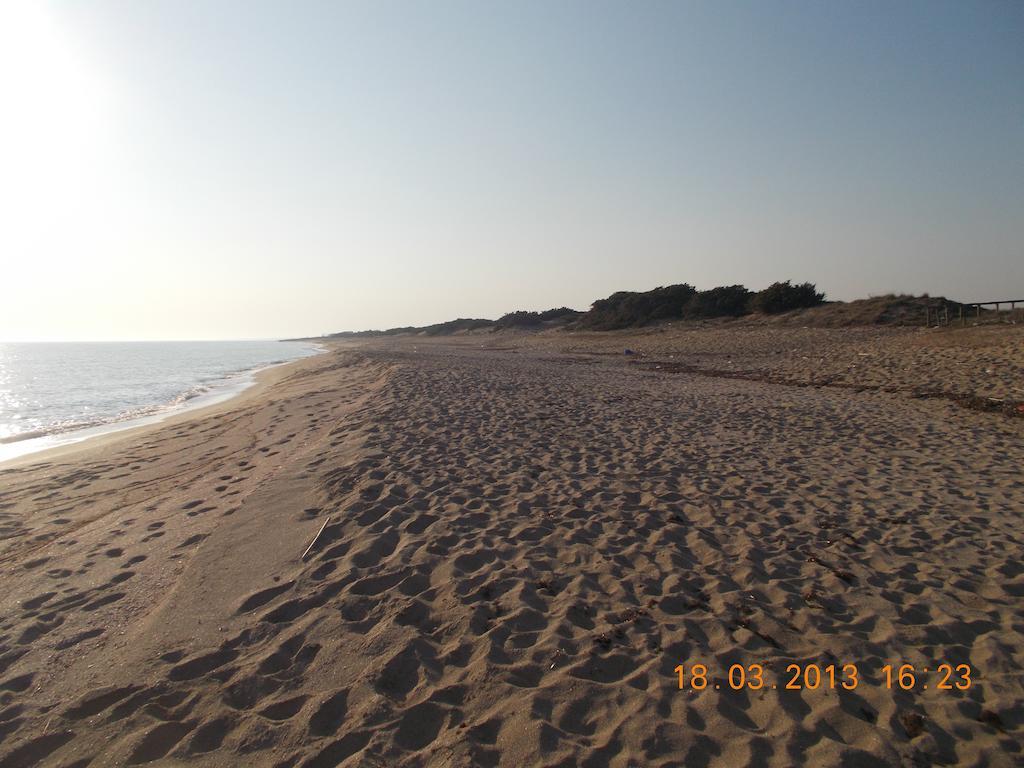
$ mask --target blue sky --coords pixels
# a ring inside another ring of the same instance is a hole
[[[8,285],[23,286],[0,305],[0,338],[215,338],[290,335],[412,324],[564,305],[582,308],[613,291],[688,281],[700,288],[741,282],[756,290],[777,279],[813,280],[833,298],[848,299],[896,290],[975,300],[1024,297],[1024,7],[1010,2],[932,2],[724,2],[690,3],[162,2],[14,3],[6,10],[6,76],[21,118],[0,137],[0,158],[19,171],[0,182],[0,204],[14,224],[0,233]]]

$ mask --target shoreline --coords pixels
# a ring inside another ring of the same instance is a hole
[[[237,373],[224,378],[225,383],[232,379],[241,379],[241,385],[223,392],[211,393],[209,399],[213,402],[199,402],[192,404],[187,400],[162,412],[158,411],[144,416],[56,433],[6,442],[0,445],[0,457],[5,446],[17,446],[39,440],[58,439],[58,444],[38,447],[0,460],[0,470],[23,467],[38,462],[74,457],[79,452],[108,446],[130,437],[144,434],[150,430],[216,414],[258,395],[291,372],[291,368],[303,362],[320,358],[332,351],[332,347],[320,343],[318,352],[291,360]],[[203,401],[203,395],[191,399]]]

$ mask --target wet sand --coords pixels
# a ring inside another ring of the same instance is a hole
[[[494,335],[364,342],[294,364],[270,387],[221,409],[68,454],[0,469],[0,764],[61,766],[159,764],[323,766],[1015,765],[1024,759],[1024,564],[1023,419],[965,408],[950,400],[919,398],[897,387],[797,386],[787,379],[856,362],[863,381],[953,381],[969,389],[978,361],[995,371],[976,390],[986,397],[1012,396],[1022,361],[1020,335],[1011,328],[990,344],[982,329],[951,343],[948,336],[779,330],[770,341],[724,329],[701,335],[672,329],[645,334]],[[785,690],[789,665],[858,665],[857,688]],[[970,664],[973,683],[968,690],[937,690],[936,666]],[[886,689],[884,664],[926,666],[914,690]],[[725,677],[732,664],[763,666],[764,687],[731,690]],[[747,370],[782,370],[779,382],[715,376],[731,361]],[[708,688],[678,687],[676,665],[709,667]],[[670,359],[707,372],[656,366]]]

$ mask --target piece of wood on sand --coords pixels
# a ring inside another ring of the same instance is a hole
[[[330,516],[328,516],[302,555],[301,560],[305,560],[315,545],[330,521]]]

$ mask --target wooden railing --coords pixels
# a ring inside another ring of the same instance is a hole
[[[1024,299],[1010,300],[959,303],[958,308],[959,324],[965,327],[973,309],[975,320],[982,320],[982,307],[994,307],[994,310],[986,310],[986,312],[992,311],[999,313],[1003,305],[1009,305],[1007,321],[1013,323],[1024,320]],[[951,320],[949,304],[945,303],[940,307],[925,307],[926,315],[926,326],[950,325]],[[1022,309],[1018,314],[1017,305],[1021,305]]]

